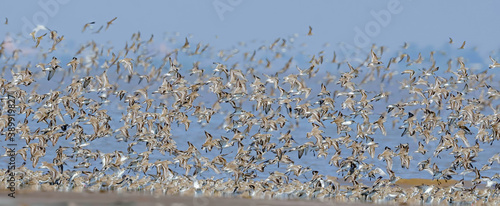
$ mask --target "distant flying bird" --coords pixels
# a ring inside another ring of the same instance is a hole
[[[309,36],[313,35],[312,31],[312,27],[310,25],[309,27],[309,31],[307,35]]]
[[[403,46],[403,49],[408,49],[409,45],[406,41]]]
[[[129,58],[126,58],[119,60],[119,62],[124,64],[125,68],[129,71],[129,74],[133,74],[133,65],[132,60],[134,59]]]
[[[67,66],[71,66],[73,73],[77,72],[76,71],[77,66],[79,63],[78,59],[75,57],[73,57],[71,61],[67,64]]]
[[[459,49],[464,49],[464,47],[466,43],[466,42],[465,40]]]
[[[51,30],[46,27],[42,25],[36,25],[38,26],[34,28],[30,34],[30,37],[31,35],[34,41],[36,40],[36,37],[35,37],[38,31],[43,30],[49,30],[49,31]]]
[[[101,25],[101,27],[95,32],[93,33],[100,33],[101,29],[102,31],[103,25]]]
[[[493,64],[489,65],[489,69],[496,68],[496,67],[500,67],[500,63],[499,63],[490,56],[491,57],[489,57],[492,62],[492,63]]]
[[[185,43],[182,47],[183,49],[188,48],[189,48],[189,43],[187,37],[185,39]]]
[[[36,49],[39,45],[42,38],[48,34],[46,33],[38,37],[36,37],[36,43],[35,47]]]
[[[83,29],[82,30],[82,34],[86,29],[86,28],[90,26],[91,24],[95,24],[94,20],[93,22],[90,22],[84,25]]]
[[[53,57],[50,63],[49,62],[50,66],[48,70],[49,72],[47,80],[50,81],[54,75],[57,68],[61,68],[60,67],[58,64],[61,62],[55,57]]]
[[[107,25],[105,29],[106,31],[108,28],[113,22],[114,21],[118,18],[116,17],[111,20],[107,22]]]
[[[373,66],[382,64],[381,60],[380,62],[379,60],[375,53],[374,54],[373,50],[371,50],[371,62],[367,65],[369,66]]]

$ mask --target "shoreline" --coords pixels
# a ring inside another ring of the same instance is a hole
[[[234,205],[245,206],[243,205],[260,206],[271,205],[302,206],[309,205],[307,206],[338,205],[345,205],[358,206],[370,204],[359,202],[344,202],[328,200],[327,201],[311,200],[299,200],[295,199],[291,200],[283,199],[256,199],[232,197],[204,197],[182,196],[159,196],[144,194],[135,192],[50,192],[19,190],[16,193],[16,198],[10,198],[5,191],[0,192],[0,205],[70,205],[74,206],[81,205],[93,205],[97,204],[102,205],[151,205],[158,206],[160,205],[185,206],[191,205],[196,206],[207,206],[212,205],[229,206]]]
[[[15,199],[8,196],[8,190],[2,189],[0,192],[0,205],[55,205],[93,205],[97,204],[114,205],[168,205],[185,206],[192,205],[197,206],[220,205],[222,206],[227,205],[250,205],[254,206],[261,205],[283,205],[290,206],[295,205],[299,206],[328,205],[353,205],[382,204],[385,202],[368,202],[356,201],[345,199],[328,198],[323,200],[319,199],[312,199],[312,200],[277,198],[269,199],[238,197],[216,197],[181,195],[148,194],[147,192],[121,191],[106,191],[94,192],[87,190],[82,192],[72,191],[39,191],[27,189],[16,189]],[[422,185],[434,185],[443,188],[448,188],[459,182],[456,180],[441,181],[426,179],[415,178],[411,179],[399,179],[394,186],[405,189]],[[465,181],[465,185],[471,185],[471,181]],[[419,204],[418,202],[406,203],[410,205],[415,204]]]

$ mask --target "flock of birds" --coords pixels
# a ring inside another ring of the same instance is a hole
[[[500,138],[500,119],[497,114],[500,94],[498,82],[488,72],[500,65],[492,56],[490,68],[470,69],[464,57],[451,58],[446,62],[438,62],[433,55],[447,56],[444,52],[419,53],[417,58],[411,58],[406,45],[392,57],[387,57],[386,48],[373,46],[363,62],[353,63],[322,51],[312,55],[294,55],[294,37],[277,39],[254,50],[244,51],[233,49],[217,51],[207,44],[200,43],[195,46],[186,38],[174,48],[167,51],[155,50],[154,37],[143,40],[140,32],[134,33],[123,50],[91,41],[72,52],[71,48],[64,48],[66,53],[74,53],[74,57],[55,57],[56,49],[63,49],[63,36],[58,37],[57,31],[42,27],[32,33],[33,46],[38,49],[36,60],[23,61],[22,49],[9,50],[7,41],[1,43],[0,54],[3,64],[0,86],[2,94],[2,114],[0,120],[0,129],[5,135],[8,127],[7,94],[16,98],[16,142],[23,145],[15,153],[19,163],[15,170],[16,188],[49,191],[137,191],[159,195],[232,196],[251,198],[297,198],[348,201],[412,203],[454,203],[497,202],[500,186],[497,182],[500,175],[491,170],[500,164],[500,153],[486,157],[487,161],[477,161],[487,146],[496,144]],[[440,183],[456,180],[451,186],[417,184],[405,187],[398,184],[401,175],[394,171],[415,171],[423,178],[433,179]],[[0,188],[6,188],[9,171],[3,167]],[[86,32],[95,22],[85,24],[82,32]],[[440,158],[450,160],[445,165],[439,164]],[[388,146],[389,141],[398,142],[397,146]],[[471,175],[470,182],[463,179],[467,175]],[[7,150],[2,159],[8,161]],[[325,165],[312,164],[316,160]],[[106,24],[108,28],[115,18]]]

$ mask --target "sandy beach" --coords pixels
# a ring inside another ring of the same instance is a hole
[[[273,205],[300,206],[306,205],[310,206],[333,205],[349,205],[353,206],[360,205],[367,205],[362,203],[346,203],[327,201],[323,202],[319,201],[285,200],[260,200],[254,199],[232,198],[193,197],[187,196],[155,196],[132,193],[95,193],[85,192],[81,193],[69,192],[46,192],[26,191],[22,190],[16,192],[16,199],[9,197],[6,192],[0,192],[0,205],[28,205],[32,206],[53,205],[66,205],[70,206],[91,205],[125,205],[130,206],[134,205],[155,206],[208,206],[212,205],[227,206],[235,205],[244,206],[269,206]]]
[[[201,197],[170,195],[153,195],[136,192],[92,192],[88,191],[80,192],[59,192],[37,191],[25,189],[16,190],[15,199],[8,196],[8,191],[4,190],[0,191],[0,205],[69,205],[73,206],[84,205],[128,205],[181,206],[187,206],[191,205],[196,206],[223,205],[256,206],[287,205],[288,206],[300,206],[343,205],[355,206],[372,204],[373,202],[368,203],[334,199],[322,200],[272,199],[254,199],[239,197]],[[456,180],[442,181],[423,179],[401,179],[396,184],[401,188],[409,188],[423,184],[437,186],[443,188],[448,188],[457,182]],[[472,184],[468,181],[464,184],[469,187]],[[408,202],[407,205],[412,205]]]

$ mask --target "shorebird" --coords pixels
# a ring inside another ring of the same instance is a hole
[[[129,76],[130,75],[134,74],[133,67],[133,62],[132,64],[133,59],[129,58],[125,58],[118,61],[121,63],[122,63],[129,72]]]
[[[50,32],[50,29],[49,29],[43,25],[37,25],[32,31],[30,34],[30,35],[35,42],[36,38],[37,37],[35,37],[38,32],[38,31],[43,30],[49,30]]]
[[[424,146],[421,142],[418,142],[418,149],[414,152],[417,153],[422,153],[420,154],[424,155],[428,152],[427,151]]]
[[[116,17],[113,18],[113,19],[107,22],[105,30],[107,30],[112,23],[118,18]]]
[[[87,23],[83,26],[82,33],[86,30],[86,28],[96,23],[93,21],[88,23]]]
[[[496,67],[500,67],[500,63],[499,63],[490,56],[489,57],[492,62],[492,63],[493,64],[489,65],[489,69],[496,68]]]
[[[395,155],[393,151],[388,147],[386,146],[383,152],[378,155],[378,159],[380,160],[384,160],[386,162],[387,166],[388,169],[392,169],[393,163],[393,159],[392,159]]]
[[[73,57],[71,61],[67,64],[67,66],[71,66],[71,68],[74,74],[76,71],[76,69],[79,63],[78,59],[75,57]]]
[[[465,40],[459,49],[464,49],[464,47],[466,43],[466,42]]]
[[[185,38],[185,42],[183,46],[182,45],[182,49],[186,49],[190,47],[187,37]]]
[[[386,113],[385,113],[381,115],[380,115],[379,119],[374,122],[373,124],[377,126],[381,131],[384,136],[386,136],[387,132],[386,134],[386,130],[384,124],[384,123],[386,120]]]
[[[52,57],[52,59],[50,63],[49,62],[50,67],[46,68],[43,68],[46,66],[43,64],[39,64],[43,71],[49,71],[48,78],[46,78],[50,81],[54,75],[56,70],[61,67],[59,65],[60,61],[55,57]]]
[[[371,59],[371,60],[369,64],[368,63],[368,67],[374,67],[374,66],[382,64],[381,60],[380,62],[377,56],[372,49],[370,53]]]
[[[36,43],[35,48],[37,48],[38,47],[40,43],[42,38],[48,34],[46,33],[40,36],[36,37]]]

